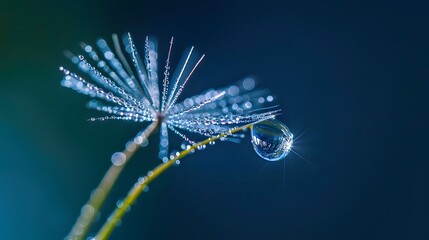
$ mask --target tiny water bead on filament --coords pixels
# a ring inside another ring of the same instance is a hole
[[[293,142],[293,135],[285,124],[275,119],[270,119],[254,124],[251,131],[252,138],[251,142],[256,153],[262,158],[268,161],[276,161],[280,160],[284,158],[288,155],[292,148]]]
[[[65,54],[79,71],[80,75],[60,66],[60,70],[64,75],[60,85],[92,98],[86,106],[103,114],[89,118],[89,122],[116,120],[135,122],[140,125],[147,125],[132,139],[126,143],[123,151],[114,153],[111,158],[111,166],[94,192],[103,194],[92,194],[86,206],[94,214],[81,214],[66,239],[84,239],[100,208],[122,170],[138,149],[147,146],[149,142],[148,138],[159,129],[159,157],[163,162],[144,178],[148,181],[139,181],[136,186],[147,187],[147,184],[168,168],[179,163],[183,157],[198,150],[203,150],[209,145],[214,145],[216,140],[238,142],[245,136],[236,132],[255,126],[252,130],[252,141],[258,154],[264,159],[272,161],[285,157],[290,150],[293,134],[287,135],[279,121],[273,119],[281,112],[276,105],[268,106],[274,99],[267,90],[255,89],[255,79],[248,77],[234,84],[221,88],[208,90],[198,95],[181,99],[181,95],[190,79],[206,55],[196,55],[193,47],[185,53],[181,62],[171,75],[169,65],[177,60],[172,58],[173,37],[169,42],[168,52],[163,69],[158,66],[157,42],[148,36],[143,43],[144,53],[142,59],[129,32],[121,39],[114,33],[110,45],[106,39],[98,39],[95,45],[81,43],[83,54],[77,55],[66,50]],[[171,141],[169,135],[172,131],[183,142],[180,147],[184,150],[180,152],[170,149]],[[109,220],[100,232],[100,239],[106,239],[112,230]],[[127,201],[120,202],[126,205],[133,202],[140,192],[141,188],[136,188],[135,194]],[[121,209],[115,219],[119,221],[124,213]],[[273,144],[268,149],[263,143]],[[264,127],[270,121],[277,123]],[[289,149],[283,147],[290,141]],[[283,137],[276,137],[279,133]]]

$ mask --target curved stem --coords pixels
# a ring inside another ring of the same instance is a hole
[[[154,131],[159,125],[159,121],[155,121],[150,124],[145,130],[139,133],[136,137],[134,141],[130,141],[127,145],[125,149],[121,152],[125,157],[124,162],[120,164],[112,164],[108,170],[105,174],[98,186],[93,191],[87,203],[82,207],[81,212],[70,232],[65,239],[70,240],[79,240],[83,239],[86,235],[92,224],[99,210],[110,191],[116,180],[129,160],[135,153],[140,147],[142,142],[147,140],[147,139]]]
[[[104,224],[97,234],[94,239],[97,240],[103,240],[108,238],[116,226],[123,216],[128,210],[142,192],[145,187],[162,173],[176,163],[176,161],[184,157],[194,150],[199,146],[208,144],[209,142],[217,140],[221,138],[226,137],[231,134],[245,129],[250,128],[255,124],[262,121],[267,120],[266,118],[261,120],[241,127],[236,128],[232,130],[227,133],[223,133],[217,136],[209,138],[205,140],[193,145],[188,149],[181,151],[180,153],[170,160],[157,166],[154,170],[148,172],[146,176],[138,180],[131,189],[121,204],[117,206],[108,219]]]

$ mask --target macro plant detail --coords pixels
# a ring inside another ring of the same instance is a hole
[[[179,164],[182,158],[196,150],[201,150],[219,140],[223,141],[240,142],[244,135],[237,132],[247,129],[251,129],[253,147],[259,156],[268,161],[276,161],[284,158],[291,150],[293,142],[293,135],[283,123],[274,119],[281,111],[275,106],[265,106],[273,102],[273,97],[265,90],[255,89],[255,81],[251,78],[246,78],[238,83],[224,88],[207,90],[201,94],[186,98],[179,103],[183,90],[205,55],[197,56],[192,46],[174,72],[170,74],[171,56],[174,38],[171,38],[163,70],[158,68],[157,42],[147,36],[144,43],[144,55],[142,59],[138,53],[131,35],[127,34],[120,40],[117,34],[112,34],[113,50],[104,38],[97,40],[95,47],[81,42],[84,55],[75,55],[68,51],[64,53],[82,74],[80,75],[60,66],[60,70],[64,75],[60,85],[92,97],[87,106],[105,115],[100,117],[92,117],[88,121],[119,120],[141,122],[149,122],[148,126],[137,134],[135,138],[126,143],[123,151],[114,153],[111,158],[112,164],[98,186],[92,193],[89,200],[83,207],[80,215],[66,239],[82,239],[86,237],[98,211],[125,165],[139,148],[147,145],[149,137],[159,128],[160,135],[158,156],[163,161],[144,177],[139,178],[123,201],[118,202],[117,207],[93,239],[107,239],[122,217],[150,182],[171,166]],[[172,151],[169,155],[170,147],[169,135],[171,132],[183,139],[182,152]],[[204,140],[195,140],[189,134]]]

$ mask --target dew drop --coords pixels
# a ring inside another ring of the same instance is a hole
[[[255,86],[255,80],[251,78],[247,78],[243,81],[243,85],[244,89],[249,91],[253,89]]]
[[[170,156],[169,156],[171,160],[174,159],[174,158],[179,156],[180,154],[181,153],[175,150],[173,150],[170,154]]]
[[[207,146],[203,144],[196,147],[198,148],[196,149],[200,150],[204,150],[206,147]]]
[[[117,208],[122,208],[124,206],[124,202],[122,200],[118,200],[116,204]]]
[[[148,178],[146,177],[139,177],[138,181],[140,185],[141,184],[142,184],[147,181]]]
[[[293,142],[293,135],[290,131],[286,125],[279,121],[274,119],[270,119],[253,125],[251,133],[252,137],[251,141],[254,149],[257,154],[262,158],[268,161],[277,161],[282,159],[288,155],[291,150]]]
[[[130,141],[128,143],[127,141],[126,147],[127,151],[132,152],[136,149],[136,144],[134,142]]]
[[[139,136],[138,136],[134,138],[134,142],[137,144],[142,144],[143,140],[143,137]]]
[[[85,218],[87,219],[88,218],[92,217],[95,212],[95,210],[91,205],[87,204],[83,206],[81,210],[81,215]]]
[[[113,154],[111,158],[112,163],[116,166],[120,166],[124,164],[126,160],[126,155],[124,153],[120,152],[117,152]]]

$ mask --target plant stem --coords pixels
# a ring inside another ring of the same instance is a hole
[[[125,155],[124,163],[120,164],[112,164],[108,170],[105,174],[98,186],[93,190],[87,203],[82,207],[81,212],[70,232],[65,239],[70,240],[79,240],[83,239],[86,235],[92,224],[99,210],[110,191],[123,169],[130,159],[140,147],[142,142],[147,140],[147,139],[154,131],[159,125],[159,121],[154,121],[143,131],[139,133],[136,137],[134,141],[130,141],[125,148],[121,153]]]
[[[209,142],[217,140],[221,138],[226,137],[231,134],[251,127],[256,123],[267,119],[263,119],[254,123],[249,124],[232,130],[227,133],[223,133],[217,136],[209,138],[193,145],[188,149],[181,151],[180,153],[170,160],[157,166],[154,170],[148,172],[144,178],[140,178],[134,185],[128,193],[128,194],[123,201],[122,204],[118,205],[99,231],[94,239],[97,240],[103,240],[108,238],[117,224],[142,192],[145,187],[162,173],[170,167],[174,165],[176,161],[184,157],[199,146],[208,144]]]

